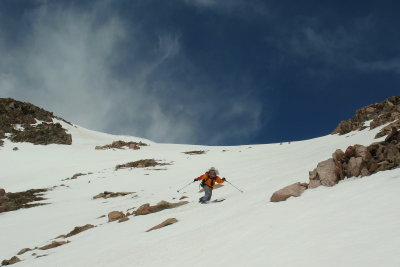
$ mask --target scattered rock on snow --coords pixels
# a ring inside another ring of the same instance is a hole
[[[291,185],[285,187],[275,192],[271,197],[270,201],[273,202],[278,202],[283,201],[287,199],[292,196],[297,197],[301,195],[307,188],[308,184],[298,182]]]
[[[147,230],[146,232],[149,232],[153,230],[159,229],[161,228],[175,223],[179,221],[178,220],[174,218],[170,218],[157,225]]]
[[[87,224],[83,226],[76,226],[72,231],[65,235],[60,236],[60,237],[67,238],[78,234],[82,232],[90,229],[95,227],[95,226],[91,224]]]
[[[164,209],[168,209],[178,207],[186,204],[190,202],[186,201],[183,201],[175,203],[170,203],[166,201],[162,201],[157,204],[157,205],[152,206],[151,207],[149,203],[144,204],[138,208],[135,212],[135,214],[136,216],[141,215],[146,215],[152,213],[158,212],[164,210]]]
[[[39,248],[41,250],[46,250],[55,248],[61,246],[70,242],[71,241],[53,241],[52,243]]]
[[[113,211],[109,213],[108,214],[108,221],[111,222],[118,220],[124,217],[126,217],[126,216],[123,212],[117,211]]]
[[[148,146],[148,145],[142,142],[127,142],[119,140],[120,141],[115,141],[111,144],[102,146],[96,146],[95,149],[97,150],[114,149],[122,149],[125,147],[129,148],[130,149],[139,150],[141,146]]]
[[[117,170],[123,168],[142,168],[159,166],[171,165],[168,163],[161,163],[153,159],[143,159],[145,160],[140,160],[133,162],[129,162],[125,164],[118,165],[114,168]]]
[[[2,266],[11,265],[21,261],[17,256],[12,257],[11,259],[7,260],[3,260],[2,262]]]
[[[0,196],[5,196],[6,192],[5,189],[1,188],[0,189]]]
[[[6,212],[16,210],[23,208],[29,208],[42,205],[46,205],[48,203],[30,203],[36,201],[44,200],[46,199],[42,197],[44,193],[50,189],[31,189],[26,191],[13,193],[9,192],[3,196],[0,196],[0,205],[4,207],[4,211],[2,212]]]
[[[188,198],[187,196],[183,196],[178,199],[181,200]]]
[[[197,155],[204,154],[207,152],[203,150],[198,150],[200,151],[192,151],[182,152],[182,153],[190,155]]]
[[[32,249],[28,248],[23,248],[25,249],[21,249],[17,254],[17,255],[21,255],[29,251],[32,251]]]
[[[93,197],[93,199],[104,198],[104,199],[108,198],[112,198],[121,196],[125,196],[130,194],[134,194],[136,192],[114,192],[104,191],[104,192],[97,195]]]

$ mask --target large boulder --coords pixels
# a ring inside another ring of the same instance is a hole
[[[348,163],[347,168],[347,177],[351,177],[353,176],[358,177],[361,173],[361,171],[363,167],[363,161],[362,157],[351,157]]]
[[[307,188],[309,186],[305,183],[302,183],[298,182],[291,185],[285,187],[279,190],[274,193],[273,194],[270,199],[271,202],[277,202],[284,201],[290,197],[297,197],[301,195]]]
[[[322,185],[327,186],[332,186],[338,183],[339,179],[339,175],[338,170],[333,159],[329,159],[318,163],[316,170],[318,174],[319,180],[320,180]]]
[[[1,188],[0,189],[0,196],[5,196],[6,192],[5,189]]]

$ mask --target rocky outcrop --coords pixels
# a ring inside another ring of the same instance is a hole
[[[53,119],[58,119],[70,124],[70,123],[60,118],[53,115],[52,113],[28,103],[22,102],[9,98],[0,98],[0,139],[4,139],[6,133],[10,134],[9,139],[14,142],[30,142],[38,145],[57,144],[64,144],[69,145],[72,143],[72,139],[71,135],[66,133],[66,130],[62,128],[61,124],[57,123],[53,124]],[[42,121],[40,124],[36,125],[38,121]]]
[[[114,192],[104,191],[104,192],[97,195],[93,197],[93,199],[104,198],[104,199],[117,197],[121,196],[125,196],[130,194],[134,194],[136,192]]]
[[[170,218],[157,225],[147,230],[146,232],[149,232],[154,230],[159,229],[161,228],[175,223],[179,221],[178,220],[174,218]]]
[[[122,149],[126,148],[135,150],[139,150],[142,146],[146,146],[148,145],[142,142],[127,142],[119,140],[120,141],[115,141],[110,144],[102,146],[96,146],[95,149],[97,150],[116,149]]]
[[[39,248],[41,250],[46,250],[55,248],[66,244],[70,242],[71,241],[53,241],[52,243]]]
[[[31,203],[37,201],[46,200],[42,195],[50,189],[31,189],[26,191],[13,193],[9,192],[3,194],[0,198],[0,212],[6,212],[16,210],[23,208],[29,208],[42,205],[46,205],[48,203]]]
[[[271,196],[270,201],[273,202],[278,202],[283,201],[287,199],[292,196],[294,197],[298,197],[299,196],[307,189],[308,185],[304,183],[300,183],[298,182],[291,185],[285,187],[277,191]]]
[[[387,136],[384,141],[374,143],[366,147],[358,144],[348,147],[344,152],[339,149],[335,151],[330,159],[320,162],[314,170],[309,172],[309,181],[308,188],[304,184],[304,188],[311,189],[321,185],[326,186],[332,186],[336,184],[341,180],[352,177],[364,177],[382,171],[394,169],[400,167],[400,133],[397,128],[393,127],[391,131]],[[297,183],[286,187],[274,193],[270,200],[273,202],[282,201],[291,196],[296,196],[302,193],[305,189],[300,188],[301,184]]]
[[[181,206],[190,203],[187,201],[183,201],[175,203],[170,203],[166,201],[162,201],[157,204],[157,205],[152,206],[151,207],[149,203],[144,204],[138,208],[135,212],[135,214],[136,216],[141,215],[145,215],[161,211],[165,209],[169,209]]]
[[[139,160],[134,162],[130,162],[125,164],[118,165],[114,168],[117,170],[123,168],[142,168],[159,166],[171,165],[167,163],[161,163],[153,159],[145,159],[143,160]]]
[[[21,131],[17,130],[13,130],[11,136],[8,138],[13,142],[28,142],[37,145],[59,144],[70,145],[72,144],[72,136],[66,133],[66,130],[58,123],[42,123],[36,126],[26,125],[24,126],[24,130]]]
[[[340,122],[336,129],[331,133],[341,135],[346,134],[352,131],[361,130],[368,128],[373,129],[393,121],[400,120],[400,96],[394,96],[389,98],[388,98],[381,102],[377,103],[358,109],[353,117],[346,121]],[[364,125],[366,121],[371,121],[370,125]],[[385,134],[383,131],[380,135]]]
[[[7,260],[3,260],[1,264],[3,265],[1,266],[5,266],[14,264],[21,261],[21,260],[16,256],[12,257],[11,259]]]

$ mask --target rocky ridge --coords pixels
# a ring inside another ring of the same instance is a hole
[[[1,139],[5,139],[7,137],[14,142],[29,142],[37,145],[62,144],[68,145],[72,144],[72,136],[58,123],[53,123],[53,119],[58,119],[70,124],[70,123],[56,116],[51,112],[49,112],[32,104],[19,101],[9,98],[0,98],[0,145],[4,144]]]
[[[292,196],[297,197],[301,195],[305,190],[315,188],[322,185],[330,187],[335,185],[341,180],[352,177],[364,177],[382,171],[395,169],[400,167],[400,131],[395,127],[391,127],[393,128],[383,142],[376,142],[366,147],[358,144],[348,147],[344,152],[339,149],[332,154],[332,158],[319,162],[314,170],[309,172],[309,183],[296,183],[285,187],[275,192],[271,197],[270,201],[275,202],[283,201]]]
[[[341,121],[332,134],[336,134],[343,135],[353,131],[362,130],[367,128],[372,129],[381,126],[390,122],[397,121],[400,125],[400,96],[394,96],[388,98],[383,101],[363,107],[357,110],[353,117],[346,121]],[[365,125],[366,121],[371,121],[369,126]]]

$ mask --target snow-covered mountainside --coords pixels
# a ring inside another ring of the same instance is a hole
[[[42,194],[45,199],[38,202],[47,204],[0,213],[0,261],[17,256],[20,260],[15,266],[244,266],[364,266],[400,267],[400,169],[381,171],[368,176],[348,178],[331,187],[320,186],[306,191],[299,197],[291,197],[281,202],[269,202],[274,191],[296,182],[309,183],[309,173],[322,161],[330,158],[337,149],[346,150],[348,146],[358,144],[367,146],[373,143],[385,140],[386,136],[374,138],[387,124],[374,128],[337,135],[331,135],[299,142],[223,147],[168,144],[159,144],[141,138],[111,135],[88,130],[53,117],[53,123],[59,123],[72,137],[72,145],[60,144],[36,145],[27,142],[15,143],[6,137],[0,149],[0,187],[7,192],[20,192],[32,189],[49,189]],[[213,191],[213,198],[226,198],[222,203],[199,204],[199,183],[188,184],[212,166],[230,182]],[[140,216],[137,209],[147,202],[152,206],[164,200],[173,203],[184,201],[189,203]],[[121,148],[94,149],[119,140],[141,145]],[[119,210],[127,220],[109,222],[108,213]],[[174,224],[148,232],[147,230],[172,217],[178,220]],[[146,159],[161,165],[147,167],[145,160],[126,168],[115,166]],[[75,235],[69,234],[75,227],[88,225],[96,226]],[[33,249],[24,253],[16,254],[25,248]],[[58,247],[46,249],[53,242]],[[111,194],[111,192],[124,192],[128,194]],[[176,192],[187,184],[186,189]]]

